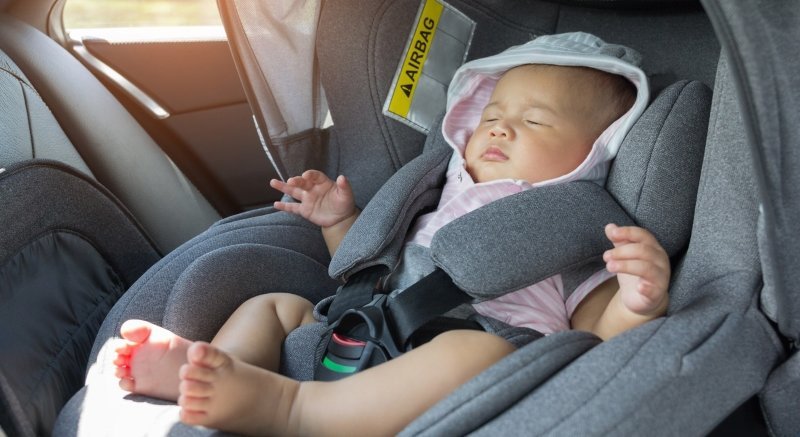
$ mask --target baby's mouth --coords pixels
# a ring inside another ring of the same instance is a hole
[[[491,146],[485,150],[481,156],[484,161],[488,161],[499,162],[506,161],[510,158],[504,153],[503,153],[501,149],[495,146]]]

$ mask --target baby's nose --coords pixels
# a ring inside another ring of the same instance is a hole
[[[511,129],[506,124],[502,122],[498,122],[490,131],[490,137],[501,137],[508,138],[511,134]]]

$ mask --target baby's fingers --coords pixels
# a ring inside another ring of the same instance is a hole
[[[615,259],[606,263],[606,269],[612,273],[633,275],[638,277],[645,281],[653,283],[658,283],[665,280],[665,270],[660,266],[652,262],[638,259],[624,260],[619,260]]]
[[[295,184],[291,184],[293,178],[290,178],[288,182],[284,182],[274,179],[270,180],[270,186],[283,193],[289,196],[298,200],[302,200],[303,194],[307,191],[302,187]]]
[[[611,223],[605,226],[605,232],[608,239],[616,245],[633,242],[651,245],[658,245],[656,238],[650,232],[643,228],[636,226],[618,226],[615,224]]]
[[[285,202],[277,201],[272,205],[278,210],[292,213],[302,215],[302,209],[301,211],[302,206],[300,203],[292,202]]]
[[[668,263],[668,257],[665,251],[659,246],[650,245],[639,243],[630,243],[620,245],[612,249],[605,251],[602,258],[607,262],[613,260],[629,260],[636,259],[648,261],[655,263],[665,264]]]

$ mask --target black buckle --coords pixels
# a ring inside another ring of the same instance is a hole
[[[387,304],[388,294],[377,294],[370,303],[360,308],[347,310],[337,321],[333,323],[323,336],[328,340],[321,362],[317,363],[314,379],[318,381],[334,381],[387,361],[402,354],[391,332],[387,317]]]

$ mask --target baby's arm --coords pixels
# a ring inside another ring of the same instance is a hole
[[[617,273],[616,278],[610,279],[591,292],[578,307],[572,317],[572,328],[591,331],[605,340],[665,314],[668,303],[668,290],[670,275],[670,264],[667,254],[651,233],[640,227],[619,227],[611,223],[605,228],[606,235],[612,242],[615,247],[603,255],[608,272]]]
[[[344,237],[360,213],[355,204],[352,189],[344,176],[339,176],[335,182],[323,173],[315,170],[308,170],[300,176],[293,177],[284,182],[274,179],[269,182],[272,187],[296,199],[298,203],[274,202],[275,208],[302,216],[313,223],[321,227],[324,239],[331,255],[333,255]]]

